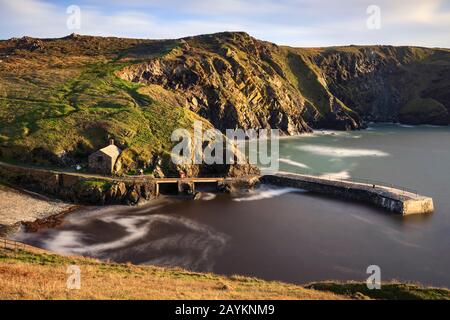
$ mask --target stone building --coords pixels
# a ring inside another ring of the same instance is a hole
[[[116,167],[117,159],[121,153],[121,149],[114,144],[114,140],[111,139],[109,145],[95,152],[90,155],[88,160],[89,170],[93,172],[105,174],[112,174],[115,170],[119,169],[114,167]]]

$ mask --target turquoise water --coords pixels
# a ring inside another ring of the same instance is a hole
[[[433,197],[436,209],[433,215],[401,217],[364,204],[346,202],[291,189],[265,186],[251,192],[233,196],[205,193],[200,201],[189,201],[168,199],[137,208],[126,207],[92,208],[72,214],[61,227],[32,234],[18,234],[15,238],[46,248],[65,253],[75,253],[118,261],[181,267],[199,271],[210,271],[223,274],[244,274],[266,279],[302,283],[319,280],[335,279],[364,281],[368,276],[365,271],[369,265],[380,265],[382,280],[397,280],[420,282],[424,284],[450,287],[450,136],[450,129],[424,126],[412,127],[378,123],[367,130],[351,132],[321,131],[311,135],[280,139],[280,170],[296,172],[311,172],[349,179],[372,179],[416,189],[419,193]]]

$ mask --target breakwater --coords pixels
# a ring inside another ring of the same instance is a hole
[[[404,215],[433,213],[434,209],[433,198],[422,196],[416,193],[400,189],[372,183],[364,183],[307,175],[280,172],[270,175],[265,175],[261,177],[261,182],[280,186],[297,188],[346,200],[363,202],[371,204],[392,212]]]

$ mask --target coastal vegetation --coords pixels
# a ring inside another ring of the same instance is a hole
[[[366,284],[362,283],[352,282],[343,283],[337,282],[321,282],[307,285],[306,288],[328,292],[332,292],[341,295],[346,295],[363,299],[375,299],[398,300],[450,300],[450,290],[442,288],[424,287],[417,284],[410,284],[398,282],[384,283],[381,290],[372,290],[368,289]]]
[[[273,281],[266,281],[255,278],[242,276],[221,276],[208,273],[198,273],[176,268],[163,268],[151,266],[140,266],[99,261],[91,258],[62,256],[30,247],[14,250],[0,249],[0,273],[7,276],[0,277],[0,299],[7,299],[293,299],[337,299],[450,299],[450,291],[446,289],[432,288],[424,288],[417,285],[395,283],[383,284],[382,290],[368,290],[364,283],[343,283],[335,282],[315,283],[302,286]],[[79,266],[81,273],[81,286],[79,290],[69,290],[66,285],[68,277],[67,268],[72,265]]]
[[[51,167],[85,166],[88,155],[106,144],[109,138],[114,138],[121,150],[122,173],[135,173],[139,169],[160,175],[181,170],[170,165],[169,154],[173,142],[169,139],[174,128],[190,128],[194,120],[200,120],[208,127],[215,127],[223,131],[228,128],[279,128],[285,135],[307,132],[314,128],[328,128],[346,130],[364,128],[364,121],[398,121],[417,124],[423,123],[445,125],[449,123],[450,52],[445,49],[381,46],[355,46],[320,48],[290,48],[255,39],[243,32],[225,32],[173,40],[149,40],[108,38],[73,35],[58,39],[38,39],[26,37],[0,41],[0,158],[5,161]],[[194,176],[199,169],[189,169]]]
[[[30,249],[13,251],[0,249],[0,273],[9,275],[5,277],[0,277],[0,299],[7,299],[340,299],[348,297],[327,292],[317,291],[290,284],[265,281],[254,278],[239,276],[226,277],[207,273],[198,273],[176,268],[171,269],[148,266],[140,266],[103,262],[89,258],[60,256],[39,250]],[[68,290],[66,284],[68,276],[66,271],[69,265],[77,265],[81,271],[81,290]]]

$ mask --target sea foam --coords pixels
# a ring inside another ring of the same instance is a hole
[[[337,157],[345,158],[346,157],[385,157],[390,154],[380,150],[372,149],[356,149],[333,147],[329,146],[309,145],[303,145],[295,147],[299,150],[309,152],[315,154],[324,156]]]
[[[302,163],[294,161],[290,159],[284,158],[279,158],[279,162],[285,163],[289,165],[298,167],[307,169],[310,168],[310,167]]]
[[[264,189],[260,188],[262,189],[252,190],[250,194],[250,195],[244,197],[234,198],[233,201],[243,202],[244,201],[255,201],[277,197],[288,193],[299,192],[306,192],[305,190],[293,188],[268,189],[264,188]]]

